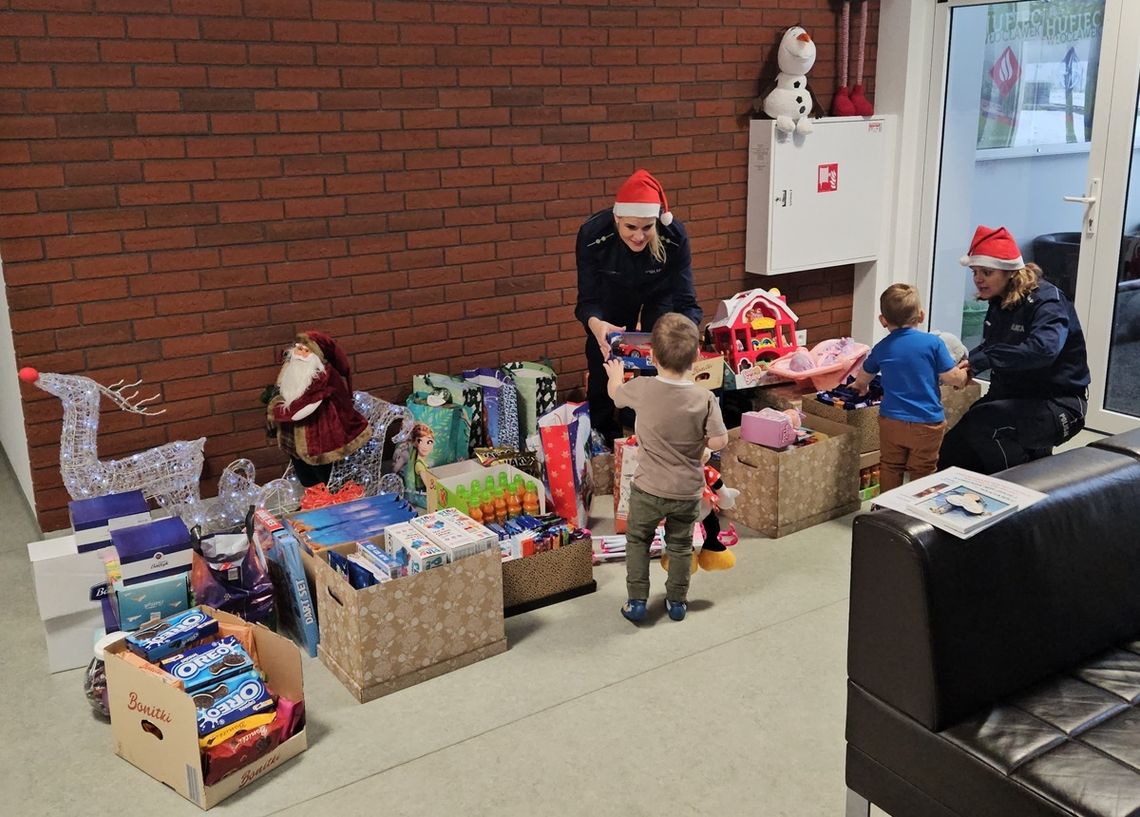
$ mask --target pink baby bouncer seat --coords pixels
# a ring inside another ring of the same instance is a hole
[[[843,383],[848,376],[856,372],[871,349],[868,345],[856,342],[851,338],[839,338],[822,341],[810,349],[800,348],[772,362],[767,372],[798,383],[808,379],[817,391],[830,390]]]

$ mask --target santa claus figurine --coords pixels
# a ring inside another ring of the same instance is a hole
[[[293,346],[288,349],[276,382],[278,392],[269,402],[267,408],[268,422],[275,427],[279,446],[291,457],[296,475],[303,486],[313,486],[327,481],[332,465],[360,448],[371,438],[371,428],[366,419],[354,406],[349,360],[334,339],[320,331],[308,330],[298,335]]]

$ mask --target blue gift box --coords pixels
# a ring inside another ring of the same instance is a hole
[[[81,553],[103,548],[110,544],[110,530],[140,525],[151,520],[149,506],[142,492],[136,490],[127,492],[69,501],[69,513],[74,531],[77,551]]]
[[[190,571],[192,556],[190,532],[179,517],[170,517],[141,525],[111,531],[111,541],[118,555],[122,583],[127,586],[148,580]]]

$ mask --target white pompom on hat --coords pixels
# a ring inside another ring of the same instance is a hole
[[[665,227],[672,223],[673,217],[668,205],[665,193],[659,181],[644,169],[637,169],[619,188],[613,208],[613,215],[640,218],[658,218]]]
[[[968,252],[960,260],[962,266],[1014,271],[1022,269],[1025,263],[1015,239],[1005,227],[992,228],[981,224],[976,230]]]

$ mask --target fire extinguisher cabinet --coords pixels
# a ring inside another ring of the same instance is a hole
[[[780,134],[773,120],[752,120],[750,131],[745,267],[748,274],[773,275],[873,260],[879,255],[886,197],[887,117],[815,119],[812,134]]]

